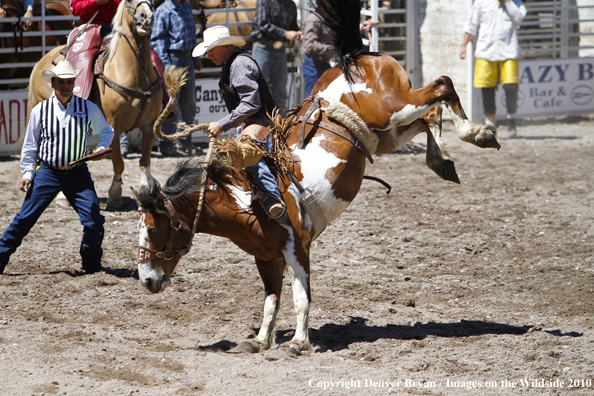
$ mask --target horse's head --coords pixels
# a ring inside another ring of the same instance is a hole
[[[152,3],[146,0],[123,0],[118,10],[118,14],[121,12],[120,16],[123,24],[124,16],[122,7],[125,7],[129,15],[128,23],[132,31],[134,31],[141,36],[149,35],[152,28],[154,19],[154,9]],[[115,22],[118,15],[114,19],[114,28],[115,26]]]
[[[170,283],[170,277],[182,256],[188,253],[191,245],[192,233],[191,227],[181,220],[172,200],[162,192],[158,181],[149,175],[149,184],[142,187],[136,195],[140,208],[138,264],[139,279],[146,288],[153,293],[157,293],[168,287]]]
[[[147,184],[142,186],[136,195],[140,209],[138,266],[139,278],[145,287],[155,294],[170,285],[170,277],[181,257],[189,251],[193,235],[193,229],[201,190],[208,182],[213,183],[204,192],[204,207],[209,206],[209,194],[217,194],[224,183],[228,183],[234,174],[233,168],[229,167],[225,159],[215,157],[207,165],[196,159],[190,159],[178,164],[175,173],[170,176],[162,189],[158,181],[147,172]],[[200,232],[202,222],[209,223],[208,211],[202,210],[200,221],[196,226]],[[205,171],[209,177],[205,179]]]

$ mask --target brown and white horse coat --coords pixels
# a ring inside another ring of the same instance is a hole
[[[238,171],[216,159],[207,166],[189,162],[181,164],[162,189],[150,175],[148,185],[142,187],[137,196],[141,207],[139,252],[150,252],[139,254],[139,277],[144,286],[155,294],[169,285],[171,274],[192,238],[192,233],[174,230],[191,229],[195,219],[199,219],[195,231],[228,238],[247,253],[253,255],[264,285],[265,295],[262,325],[257,337],[240,342],[231,352],[259,352],[274,346],[274,326],[279,307],[284,267],[288,269],[292,282],[294,306],[297,316],[294,338],[280,348],[298,354],[311,351],[308,330],[308,321],[311,298],[310,281],[310,249],[312,240],[322,231],[314,229],[314,224],[320,224],[306,210],[305,198],[313,196],[326,224],[337,218],[355,198],[361,186],[369,153],[390,152],[407,143],[418,133],[428,132],[428,165],[445,179],[456,181],[458,176],[447,172],[447,156],[441,156],[441,123],[439,105],[444,103],[451,112],[461,139],[481,147],[499,147],[495,136],[483,126],[475,125],[466,118],[450,79],[442,76],[424,88],[413,90],[405,72],[395,60],[387,55],[360,55],[358,67],[344,61],[343,66],[353,67],[354,77],[345,76],[344,70],[337,67],[325,72],[312,91],[320,98],[322,107],[308,111],[316,100],[307,100],[286,120],[287,144],[294,161],[291,170],[299,185],[286,176],[280,178],[280,189],[287,207],[287,220],[279,222],[270,220],[250,192],[244,189],[245,183]],[[317,4],[332,3],[337,26],[341,26],[342,10],[356,14],[360,12],[360,0],[319,0]],[[196,216],[198,201],[197,182],[203,175],[207,171],[203,210]],[[378,138],[371,138],[360,148],[358,134],[365,130],[379,131]],[[349,14],[354,34],[358,35],[358,19]],[[342,111],[331,110],[342,106]]]

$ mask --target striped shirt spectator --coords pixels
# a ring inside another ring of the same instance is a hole
[[[62,167],[87,155],[87,149],[89,137],[92,129],[94,136],[99,138],[98,147],[108,147],[113,137],[113,128],[108,124],[98,107],[93,103],[74,95],[65,109],[53,93],[49,99],[40,103],[33,108],[30,118],[22,149],[21,170],[24,176],[32,181],[35,174],[35,170],[38,160],[53,167]]]

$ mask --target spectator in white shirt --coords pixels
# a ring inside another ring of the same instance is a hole
[[[469,18],[464,28],[464,35],[460,55],[463,60],[466,56],[466,45],[476,37],[474,87],[481,88],[485,115],[485,124],[494,131],[496,130],[495,117],[496,110],[495,97],[495,90],[500,80],[506,96],[508,132],[509,139],[517,136],[515,114],[517,110],[517,103],[519,83],[519,58],[518,28],[528,12],[521,0],[474,0]]]

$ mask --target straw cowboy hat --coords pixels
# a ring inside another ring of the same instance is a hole
[[[58,62],[58,64],[51,69],[46,69],[41,72],[41,76],[46,82],[51,83],[51,78],[55,77],[63,79],[68,79],[73,78],[75,79],[82,73],[83,69],[80,69],[75,75],[72,65],[68,61],[65,60]]]
[[[219,46],[231,45],[236,46],[242,46],[246,44],[246,42],[243,38],[236,36],[231,36],[227,27],[220,25],[206,29],[203,34],[204,41],[196,46],[192,52],[192,56],[196,57],[204,55],[209,49]]]

